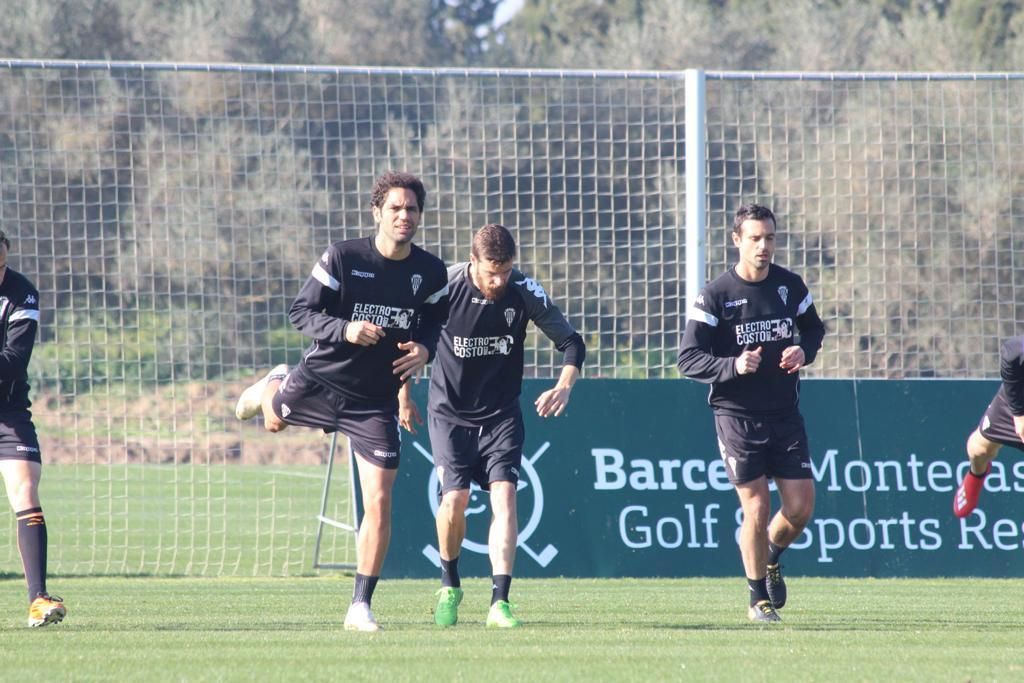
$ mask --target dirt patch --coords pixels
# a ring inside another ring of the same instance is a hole
[[[234,382],[192,382],[161,387],[145,392],[91,393],[71,398],[45,394],[34,397],[32,409],[45,463],[116,464],[126,463],[205,464],[323,464],[327,458],[332,437],[319,430],[293,427],[276,434],[266,433],[259,418],[242,423],[233,416],[235,399],[251,380]],[[338,450],[344,453],[345,437],[338,435]]]

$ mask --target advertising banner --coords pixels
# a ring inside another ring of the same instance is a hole
[[[527,577],[573,576],[577,577],[732,576],[742,571],[736,539],[741,518],[738,501],[719,455],[706,386],[686,380],[582,380],[575,386],[567,415],[542,420],[533,411],[533,399],[551,386],[551,381],[526,380],[522,400],[527,434],[518,493],[519,543],[514,574]],[[999,385],[993,381],[803,381],[801,405],[809,436],[816,489],[816,513],[803,534],[785,555],[786,573],[819,576],[1023,576],[1024,510],[1016,503],[1024,487],[1024,462],[1016,449],[1005,448],[995,463],[977,512],[962,521],[951,513],[952,496],[966,469],[965,442]],[[439,498],[425,426],[415,435],[403,434],[402,460],[395,492],[393,535],[385,575],[429,578],[439,573],[434,515]],[[467,534],[460,557],[460,573],[469,576],[490,574],[486,537],[491,516],[487,492],[473,489],[467,516]],[[426,382],[413,390],[424,412]]]

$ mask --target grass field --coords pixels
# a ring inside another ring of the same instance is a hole
[[[25,629],[21,578],[0,581],[0,676],[78,680],[261,680],[404,681],[408,680],[611,681],[1015,681],[1023,679],[1024,587],[1014,580],[836,580],[803,578],[790,581],[791,604],[783,610],[783,624],[759,627],[745,621],[745,583],[735,579],[617,580],[516,580],[512,598],[527,626],[515,632],[495,632],[482,626],[490,591],[486,579],[468,579],[459,626],[443,631],[432,624],[434,581],[383,581],[373,604],[386,632],[371,635],[344,632],[341,625],[352,578],[333,575],[285,579],[52,578],[50,588],[67,599],[70,617],[62,624],[44,629]]]
[[[321,466],[170,465],[132,464],[124,465],[45,465],[40,491],[50,533],[49,566],[54,573],[79,575],[120,574],[281,576],[313,573],[312,556],[325,468]],[[349,533],[331,531],[326,534],[320,560],[326,562],[354,562],[354,546]],[[0,572],[21,571],[13,516],[7,515],[8,532],[0,534]],[[346,507],[349,503],[344,467],[336,467],[328,516],[350,520]]]

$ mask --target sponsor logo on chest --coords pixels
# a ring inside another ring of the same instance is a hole
[[[375,304],[357,303],[353,306],[352,321],[367,321],[384,328],[407,330],[411,328],[415,313],[414,309]]]

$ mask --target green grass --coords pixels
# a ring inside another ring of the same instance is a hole
[[[126,574],[275,576],[313,573],[312,555],[324,473],[323,466],[174,465],[134,464],[126,465],[45,465],[40,490],[50,533],[49,566],[53,572],[67,575]],[[354,562],[354,548],[350,534],[328,529],[320,558],[324,562]],[[8,515],[8,530],[0,535],[0,572],[21,572],[13,516]],[[339,466],[335,468],[328,514],[336,519],[349,517],[345,471]]]
[[[371,680],[384,682],[413,680],[606,681],[1008,681],[1024,679],[1024,652],[1019,645],[1024,626],[1024,589],[1018,580],[962,580],[792,579],[783,624],[758,627],[745,621],[745,583],[740,579],[606,580],[516,580],[512,598],[527,626],[515,632],[488,631],[483,625],[490,593],[487,580],[468,579],[458,627],[442,631],[431,622],[435,581],[384,581],[380,586],[373,607],[387,631],[371,635],[344,632],[341,625],[352,578],[335,575],[316,578],[268,579],[52,578],[49,587],[67,599],[70,617],[62,624],[44,629],[25,629],[23,582],[12,579],[0,583],[0,673],[63,680]]]

